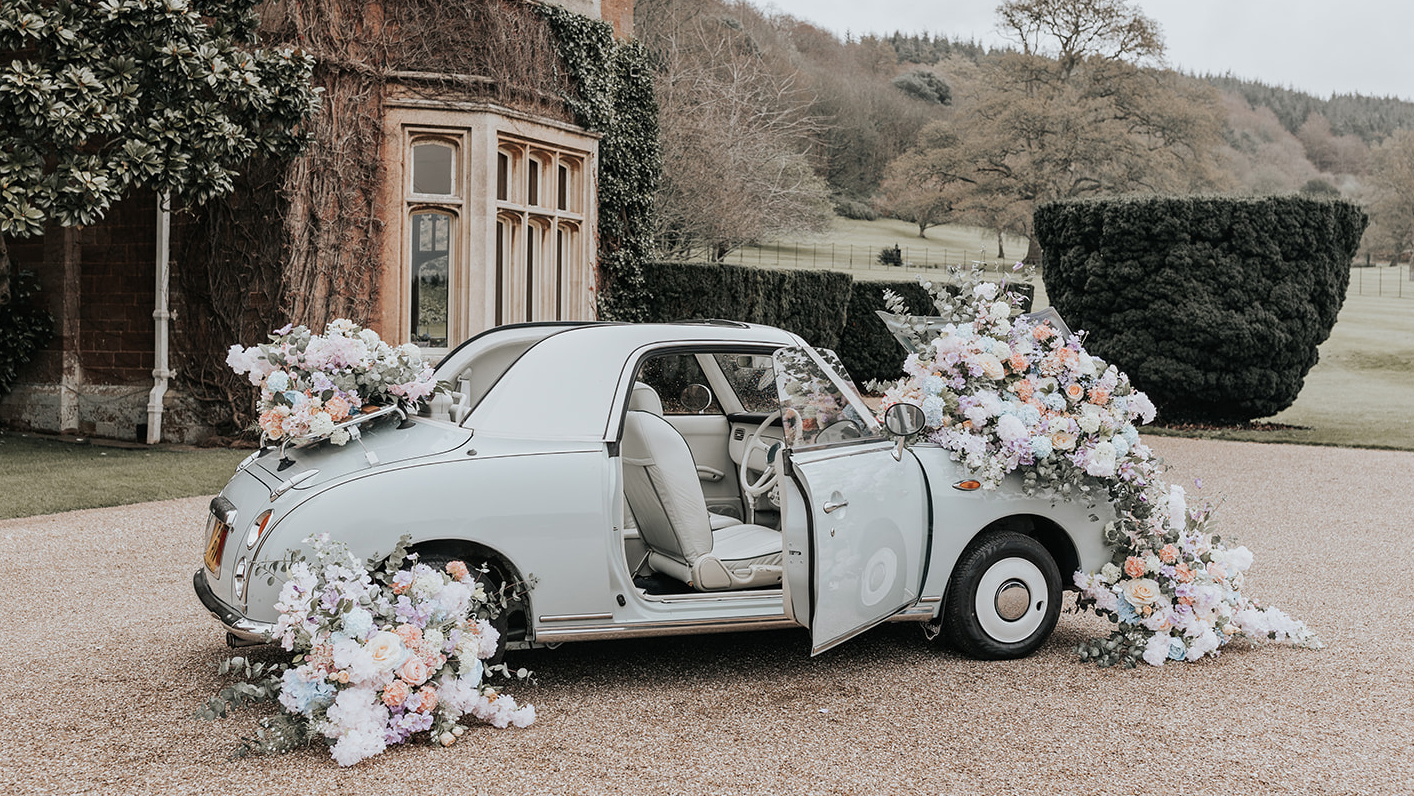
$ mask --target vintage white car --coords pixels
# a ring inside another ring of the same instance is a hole
[[[263,449],[249,457],[210,506],[204,562],[194,575],[195,593],[228,632],[231,645],[263,642],[276,621],[279,580],[253,576],[318,532],[343,540],[360,559],[386,555],[405,534],[425,560],[463,559],[486,566],[492,582],[529,584],[500,619],[510,649],[573,641],[805,626],[816,654],[885,621],[914,621],[971,657],[1008,658],[1030,654],[1053,632],[1070,572],[1098,570],[1109,558],[1100,517],[1084,504],[1023,495],[1018,477],[987,491],[941,448],[890,439],[920,429],[921,411],[900,405],[889,411],[887,436],[833,355],[779,329],[722,320],[668,324],[544,323],[498,327],[467,342],[443,358],[436,375],[459,390],[409,419],[387,410],[362,420],[362,436],[342,447],[312,439]]]

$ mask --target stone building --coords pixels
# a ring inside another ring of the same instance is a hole
[[[292,164],[256,164],[235,194],[192,212],[162,213],[152,192],[137,192],[113,207],[102,222],[83,228],[50,228],[44,236],[8,242],[15,266],[38,273],[43,298],[56,321],[54,338],[23,371],[13,391],[0,401],[0,423],[15,428],[149,441],[199,442],[219,426],[244,425],[239,404],[247,399],[221,362],[224,346],[264,341],[263,332],[290,320],[319,330],[334,317],[353,317],[393,342],[417,342],[432,358],[493,325],[528,321],[592,318],[595,312],[599,134],[582,128],[564,101],[563,69],[546,43],[552,39],[531,0],[456,0],[445,6],[399,0],[319,0],[264,5],[265,41],[294,42],[317,56],[315,80],[326,91],[311,150]],[[632,0],[559,0],[568,11],[612,24],[616,37],[628,38],[632,29]]]

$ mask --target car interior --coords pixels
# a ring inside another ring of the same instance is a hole
[[[622,449],[626,560],[639,589],[649,595],[708,593],[747,589],[780,589],[782,573],[780,513],[774,490],[774,464],[782,438],[772,359],[768,352],[673,352],[650,356],[639,365],[626,414]]]

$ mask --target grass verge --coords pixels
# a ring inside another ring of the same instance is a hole
[[[106,507],[174,498],[217,494],[249,451],[224,449],[186,450],[111,447],[0,431],[0,520],[80,509]]]

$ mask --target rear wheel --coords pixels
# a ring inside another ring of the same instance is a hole
[[[499,637],[495,654],[490,658],[482,660],[485,665],[490,666],[502,664],[507,646],[509,631],[509,616],[514,605],[501,606],[495,596],[501,594],[509,580],[496,562],[474,557],[459,557],[437,552],[435,553],[419,554],[419,561],[441,572],[445,572],[447,564],[455,560],[462,560],[471,571],[473,576],[483,587],[487,595],[492,598],[492,607],[497,609],[495,615],[485,618],[498,633]]]
[[[943,633],[949,644],[970,657],[981,659],[1007,659],[1023,657],[1032,653],[1049,637],[1057,622],[1061,605],[1061,582],[1058,567],[1045,547],[1033,538],[1015,532],[998,532],[983,537],[967,549],[959,559],[950,582],[943,618]]]

